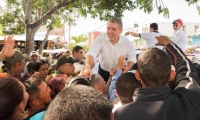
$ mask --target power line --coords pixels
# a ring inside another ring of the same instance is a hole
[[[102,27],[108,23],[104,23],[103,25],[93,30],[95,31],[101,28]]]

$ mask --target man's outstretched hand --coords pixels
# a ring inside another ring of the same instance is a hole
[[[170,43],[173,42],[166,36],[160,36],[158,37],[154,37],[156,38],[158,42],[155,44],[161,46],[165,46]]]

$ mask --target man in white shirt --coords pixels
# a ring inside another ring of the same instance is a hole
[[[175,30],[173,39],[172,40],[176,45],[177,43],[177,46],[181,48],[183,52],[185,52],[187,43],[187,38],[182,28],[183,24],[182,20],[180,19],[176,19],[178,20],[174,20],[173,23],[173,29]]]
[[[120,35],[122,32],[123,25],[121,20],[118,18],[114,17],[110,19],[107,24],[107,34],[102,34],[94,40],[93,44],[91,45],[90,49],[85,56],[86,57],[85,62],[85,70],[83,71],[83,75],[92,77],[91,76],[92,74],[92,67],[94,64],[94,59],[99,53],[99,68],[98,73],[103,77],[106,82],[110,76],[109,71],[114,68],[115,69],[117,68],[117,64],[119,56],[122,55],[127,56],[128,60],[127,67],[126,65],[123,69],[123,73],[128,71],[133,65],[136,60],[136,56],[134,48],[132,43],[124,36]]]
[[[159,34],[158,27],[157,23],[151,23],[150,26],[149,33],[138,33],[130,32],[130,31],[125,33],[125,36],[129,35],[129,34],[135,37],[139,37],[145,40],[147,44],[147,48],[149,48],[155,46],[156,43],[157,43],[157,41],[155,37],[158,37],[162,35],[160,32]],[[163,47],[161,46],[156,46],[157,47],[161,49],[163,49]]]

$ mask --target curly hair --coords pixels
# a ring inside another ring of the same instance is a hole
[[[74,86],[67,87],[62,90],[56,97],[52,102],[47,110],[43,119],[44,120],[111,120],[112,109],[113,107],[112,105],[105,96],[91,87],[86,86],[82,85],[72,85]]]

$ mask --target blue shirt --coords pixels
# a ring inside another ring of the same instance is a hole
[[[109,100],[112,102],[117,96],[115,92],[116,88],[116,82],[119,77],[120,76],[121,76],[122,71],[121,70],[117,70],[115,74],[112,78],[112,79],[109,89]]]
[[[40,112],[36,114],[27,120],[42,120],[44,115],[46,111],[41,111],[43,112]]]

